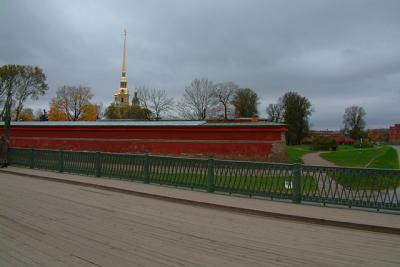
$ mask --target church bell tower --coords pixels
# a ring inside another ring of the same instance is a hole
[[[120,81],[120,87],[116,92],[114,95],[115,99],[115,103],[118,105],[129,105],[129,91],[127,86],[126,69],[126,30],[124,30],[124,41],[123,54],[122,73]]]

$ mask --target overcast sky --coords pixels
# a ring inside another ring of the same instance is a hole
[[[123,38],[123,29],[127,28],[127,76],[129,89],[143,85],[164,89],[176,99],[180,99],[185,87],[195,78],[205,77],[215,82],[235,81],[240,87],[254,89],[260,97],[259,113],[266,117],[265,107],[291,89],[310,99],[314,110],[310,120],[314,129],[339,129],[342,125],[342,117],[346,106],[359,105],[365,107],[367,127],[387,127],[391,124],[400,122],[400,1],[306,0],[278,0],[274,1],[260,0],[214,0],[104,1],[74,0],[60,1],[0,0],[0,64],[24,64],[40,66],[46,72],[50,89],[39,101],[26,103],[31,108],[48,108],[49,100],[54,97],[58,87],[64,85],[86,85],[91,87],[94,94],[94,102],[102,102],[106,106],[113,101],[113,94],[118,87],[121,73]]]

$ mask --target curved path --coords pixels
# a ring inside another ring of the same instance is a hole
[[[392,146],[397,152],[399,163],[400,166],[400,145],[394,146],[395,145]]]
[[[318,183],[319,190],[322,192],[328,192],[326,197],[330,197],[334,198],[341,194],[347,195],[351,195],[352,190],[348,190],[339,184],[326,173],[322,172],[321,177],[323,181]],[[303,156],[302,159],[305,165],[319,166],[326,167],[341,167],[334,164],[334,163],[324,159],[319,155],[324,152],[313,152],[315,153],[310,153]],[[397,199],[398,193],[397,194],[398,189],[388,189],[390,190],[375,191],[371,191],[365,190],[364,193],[368,191],[369,197],[379,198],[383,199],[381,202],[390,203],[391,199]],[[391,146],[395,148],[399,156],[399,162],[400,160],[400,146]],[[358,195],[354,200],[358,199],[359,201],[365,200],[365,197],[362,195]]]
[[[302,159],[305,165],[321,166],[330,167],[334,167],[338,166],[333,163],[322,158],[320,155],[320,154],[324,152],[316,152],[312,153],[306,154],[302,157]]]

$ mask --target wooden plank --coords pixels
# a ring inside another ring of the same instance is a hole
[[[313,265],[336,266],[341,265],[376,266],[398,266],[400,262],[400,236],[298,223],[196,207],[95,189],[40,180],[20,178],[13,175],[12,179],[0,176],[0,237],[5,241],[0,243],[0,262],[12,263],[52,265],[101,266],[175,266],[179,265],[198,266],[254,266],[267,265],[282,266]]]

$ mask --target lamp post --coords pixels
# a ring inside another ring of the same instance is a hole
[[[4,161],[3,167],[7,167],[8,165],[8,154],[10,139],[11,118],[11,111],[12,97],[12,93],[10,87],[8,91],[7,89],[7,96],[6,100],[5,107],[6,108],[4,116],[5,116],[5,121],[4,125],[5,129],[5,143],[3,147],[4,151],[4,157],[5,163]]]

